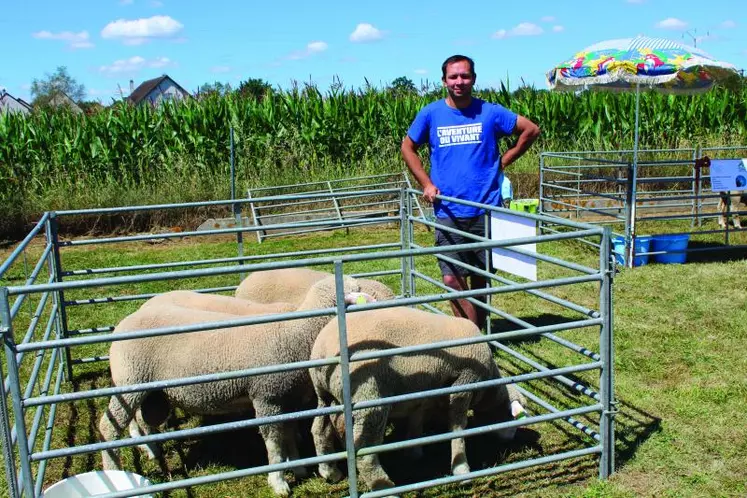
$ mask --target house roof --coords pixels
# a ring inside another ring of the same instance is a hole
[[[59,90],[54,92],[49,100],[48,104],[54,107],[66,106],[70,108],[73,112],[77,113],[81,113],[83,112],[79,105],[68,96],[65,92]]]
[[[145,99],[147,95],[151,93],[156,88],[164,81],[168,79],[170,81],[185,95],[190,95],[188,91],[187,91],[166,74],[159,77],[144,81],[128,96],[127,100],[134,104],[138,104]]]
[[[31,111],[31,105],[24,101],[23,99],[15,97],[8,93],[4,90],[0,90],[0,109],[11,108],[12,104],[14,103],[28,111]]]

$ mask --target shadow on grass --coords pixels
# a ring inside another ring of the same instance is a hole
[[[615,417],[615,456],[616,468],[623,466],[632,459],[640,445],[661,430],[661,418],[647,412],[630,402],[617,397],[617,413]],[[530,390],[558,409],[564,409],[598,401],[599,393],[595,384],[590,384],[588,380],[574,374],[566,374],[565,377],[572,382],[572,387],[558,382],[552,384],[535,382]],[[588,436],[569,424],[559,420],[555,425],[564,435],[581,443],[589,440]],[[516,375],[534,370],[514,358],[508,358],[502,369],[506,375]],[[535,351],[529,352],[523,351],[527,356],[551,370],[562,367]],[[594,430],[598,427],[599,418],[597,414],[596,417],[582,416],[577,419]],[[581,392],[586,390],[588,394]]]
[[[572,318],[562,315],[550,313],[545,313],[540,315],[520,318],[536,327],[540,327],[561,324],[578,320],[578,318]],[[491,333],[499,333],[518,330],[522,327],[509,320],[500,318],[495,318],[491,320]],[[535,335],[500,341],[506,345],[513,344],[526,344],[537,343],[542,339],[540,335]]]
[[[688,249],[699,249],[695,252],[687,252],[687,263],[699,263],[720,262],[739,261],[747,258],[747,251],[743,248],[733,248],[720,243],[695,241],[690,241],[688,245]],[[740,243],[731,239],[731,244],[735,244]]]

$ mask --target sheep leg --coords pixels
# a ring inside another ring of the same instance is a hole
[[[151,434],[151,427],[147,424],[143,418],[142,409],[136,410],[134,419],[129,423],[129,429],[130,437],[135,438]],[[145,453],[148,459],[152,460],[161,455],[159,446],[154,443],[148,443],[137,446],[139,449]]]
[[[421,437],[423,433],[424,407],[419,407],[414,410],[408,418],[407,439],[413,439]],[[406,453],[410,458],[417,459],[421,459],[423,456],[423,451],[422,446],[415,446],[407,449]]]
[[[99,430],[105,442],[116,440],[122,432],[135,417],[135,412],[139,406],[143,397],[143,393],[126,393],[112,396],[107,409],[100,419],[99,424]],[[122,468],[121,460],[116,449],[102,450],[102,462],[104,470],[118,470]]]
[[[355,414],[354,423],[354,443],[356,450],[362,447],[382,444],[390,409],[387,405],[373,408],[360,410]],[[393,487],[393,483],[381,465],[377,454],[369,454],[359,458],[357,464],[362,479],[371,490],[375,490]]]
[[[284,443],[286,447],[286,453],[291,461],[300,459],[300,456],[296,439],[298,431],[298,424],[296,421],[292,421],[285,424],[284,433]],[[293,468],[293,472],[296,478],[300,479],[307,477],[308,473],[304,466],[298,466]]]
[[[333,453],[335,449],[334,445],[335,437],[333,425],[330,416],[319,416],[314,418],[312,425],[312,433],[316,454],[320,456]],[[328,463],[320,463],[318,466],[319,475],[329,482],[339,482],[344,476],[333,461]],[[318,398],[318,408],[325,408],[329,406],[317,392]]]
[[[265,443],[269,464],[278,464],[286,461],[284,429],[283,424],[268,424],[260,426],[259,429]],[[268,484],[278,496],[286,497],[290,495],[290,487],[286,481],[283,471],[276,471],[268,473]],[[257,418],[272,416],[281,414],[282,410],[279,406],[260,400],[254,399],[253,404]]]
[[[450,428],[451,432],[464,430],[467,426],[468,410],[472,397],[472,393],[464,392],[450,395],[449,406],[449,418]],[[453,475],[462,475],[470,472],[470,468],[467,462],[465,440],[460,437],[451,440],[451,466]]]

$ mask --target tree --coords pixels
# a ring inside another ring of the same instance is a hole
[[[61,93],[63,93],[76,103],[82,100],[86,95],[85,87],[70,75],[66,66],[59,66],[53,74],[46,73],[43,79],[34,79],[31,86],[32,102],[34,106],[43,106],[48,104],[52,98]]]
[[[389,91],[396,96],[402,96],[410,94],[416,94],[417,90],[413,81],[405,76],[401,76],[392,81],[392,82],[389,86]]]
[[[198,91],[197,92],[199,96],[205,96],[214,95],[223,96],[233,91],[232,86],[228,83],[222,83],[217,81],[213,83],[206,83],[198,87]]]
[[[240,83],[237,92],[243,97],[247,97],[259,101],[269,94],[272,94],[273,90],[271,85],[260,78],[250,78]]]

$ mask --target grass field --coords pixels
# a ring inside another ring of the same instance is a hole
[[[614,286],[614,310],[616,393],[620,411],[617,417],[616,472],[608,481],[599,481],[597,459],[590,457],[515,471],[461,485],[446,486],[406,495],[435,497],[572,496],[747,496],[747,425],[741,421],[747,404],[747,326],[746,257],[722,258],[713,254],[686,265],[650,265],[618,273]],[[125,466],[158,482],[244,468],[267,463],[263,445],[257,431],[248,430],[165,444],[163,459],[150,462],[134,450],[123,450]],[[235,255],[235,242],[228,239],[184,239],[153,245],[135,242],[122,245],[87,246],[63,251],[65,268],[92,268],[162,262],[187,261]],[[588,439],[560,421],[520,430],[516,443],[503,447],[491,438],[474,438],[467,441],[471,466],[475,469],[579,448]],[[258,245],[249,237],[244,254],[276,253],[398,241],[399,230],[366,229],[268,241]],[[59,405],[52,448],[98,442],[96,425],[106,399]],[[424,461],[413,462],[395,452],[381,457],[385,467],[397,484],[448,475],[448,442],[427,447]],[[569,318],[568,312],[525,294],[511,294],[494,298],[493,305],[537,326]],[[172,492],[168,496],[211,497],[272,496],[264,475]],[[69,314],[71,328],[111,326],[138,306],[138,302],[74,307]],[[236,275],[205,279],[158,282],[105,289],[105,296],[237,284]],[[101,462],[98,453],[52,460],[47,470],[45,486],[70,475],[98,468]],[[65,390],[100,388],[110,384],[106,363],[78,365],[74,382],[63,384]],[[584,245],[568,242],[543,245],[541,251],[563,259],[596,266],[598,257]],[[328,485],[315,475],[299,483],[292,483],[293,496],[345,496],[347,484]],[[565,359],[557,347],[544,341],[517,342],[511,346],[538,361],[555,364]],[[555,295],[594,308],[599,292],[592,283],[552,289]],[[599,344],[590,329],[570,331],[562,336],[593,349]],[[346,266],[346,273],[395,268],[396,260]],[[194,426],[202,421],[177,412],[168,422],[170,428]],[[433,257],[417,259],[417,269],[434,278],[439,273]],[[19,265],[1,285],[18,285],[28,270]],[[76,358],[107,353],[100,345],[75,349]],[[522,368],[499,354],[497,360],[506,373],[519,373]],[[545,264],[540,266],[541,278],[564,276],[564,272]],[[531,384],[549,398],[561,401],[559,390]],[[67,299],[93,298],[93,290],[69,292]],[[433,234],[423,231],[416,234],[419,243],[430,246]],[[27,321],[33,306],[29,303],[18,322]],[[389,276],[383,280],[398,289],[399,277]],[[436,292],[434,287],[418,285],[419,293]],[[314,450],[309,443],[303,449],[303,456],[310,456]],[[40,252],[37,246],[29,251],[29,262]],[[497,330],[508,327],[500,320],[494,321]],[[10,253],[10,248],[0,252],[0,261]],[[212,418],[201,423],[226,421]]]

